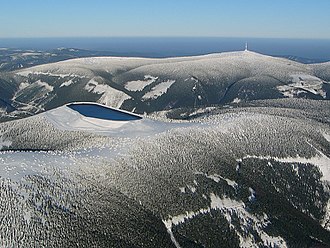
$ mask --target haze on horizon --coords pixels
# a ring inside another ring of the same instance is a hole
[[[309,0],[253,0],[249,1],[241,0],[224,1],[220,0],[208,0],[204,1],[196,0],[159,0],[155,1],[145,0],[125,0],[117,1],[111,0],[107,1],[99,0],[36,0],[32,1],[20,0],[14,0],[8,1],[0,0],[1,5],[0,26],[0,38],[9,38],[66,37],[114,37],[119,36],[124,37],[128,36],[161,37],[165,36],[178,37],[192,36],[197,37],[250,37],[273,38],[312,39],[330,39],[330,17],[328,13],[330,6],[330,1],[326,0],[313,1]]]

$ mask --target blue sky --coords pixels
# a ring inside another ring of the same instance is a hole
[[[297,38],[330,39],[330,0],[0,0],[0,38],[15,37],[101,37],[124,36],[187,36],[250,37],[273,38]]]

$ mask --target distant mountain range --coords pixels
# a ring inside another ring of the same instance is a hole
[[[114,55],[114,53],[107,52],[103,51],[93,51],[71,48],[59,48],[52,50],[47,51],[33,50],[16,49],[10,48],[0,48],[0,71],[11,71],[19,69],[24,68],[30,67],[42,64],[51,63],[65,60],[70,59],[82,57],[101,56],[107,56]]]
[[[0,74],[0,105],[3,115],[7,119],[31,115],[60,106],[73,101],[92,101],[138,113],[158,111],[176,108],[221,105],[232,104],[254,100],[284,98],[288,97],[324,100],[330,99],[330,63],[310,64],[303,64],[287,59],[268,56],[248,51],[197,56],[159,59],[124,57],[93,57],[73,59],[11,71],[14,67]],[[57,55],[47,54],[45,58],[53,60],[75,56],[75,49],[59,49]],[[35,59],[36,63],[40,62],[38,53],[32,52],[27,54],[11,55],[11,57],[28,58]],[[85,51],[85,56],[93,54]],[[83,51],[78,51],[81,57]]]
[[[307,64],[311,64],[322,63],[329,62],[329,60],[325,59],[314,59],[301,57],[297,56],[288,55],[284,56],[277,56],[283,58],[287,58],[287,59],[301,63]]]
[[[161,58],[153,55],[146,56],[144,53],[132,52],[100,51],[88,50],[73,48],[67,48],[64,47],[50,50],[31,50],[8,48],[0,48],[0,71],[11,71],[19,69],[31,67],[42,64],[57,62],[70,59],[77,58],[100,56],[100,57],[104,56],[135,57],[146,57],[150,58],[154,57]],[[286,58],[300,63],[310,64],[317,63],[323,63],[328,61],[324,59],[314,59],[301,57],[297,56],[287,55],[278,57]]]

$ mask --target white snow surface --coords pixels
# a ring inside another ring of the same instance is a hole
[[[26,82],[22,82],[19,86],[19,90],[22,90],[30,85],[30,84]]]
[[[321,97],[326,98],[326,92],[322,87],[324,83],[322,80],[314,76],[303,74],[294,74],[296,75],[291,75],[291,78],[293,83],[291,84],[279,86],[277,88],[284,96],[289,97],[295,97],[304,92],[308,92],[313,94],[323,96]]]
[[[239,201],[239,202],[235,200],[228,198],[222,198],[213,193],[210,194],[211,204],[211,208],[213,209],[230,208],[244,208],[245,206],[245,204],[243,202]]]
[[[61,87],[65,87],[70,86],[70,85],[76,83],[72,80],[74,79],[70,79],[70,80],[64,82],[60,85],[60,89]]]
[[[217,174],[210,175],[204,174],[206,173],[197,172],[196,174],[204,175],[205,177],[210,179],[216,182],[217,183],[219,183],[221,179],[222,180],[226,181],[227,184],[232,187],[235,188],[239,185],[234,181],[227,178],[225,178]]]
[[[57,128],[61,130],[78,131],[85,131],[94,133],[113,134],[120,132],[123,127],[130,122],[124,121],[115,121],[86,117],[75,111],[66,106],[52,110],[48,111],[42,114]]]
[[[240,103],[241,101],[241,99],[237,98],[236,98],[231,102],[234,103]]]
[[[145,100],[150,99],[156,99],[162,95],[167,92],[167,91],[175,82],[175,80],[169,80],[162,82],[157,85],[151,89],[151,91],[146,93],[146,94],[141,98]]]
[[[51,68],[50,65],[47,64],[45,65],[43,65],[30,68],[26,69],[22,71],[18,71],[17,74],[23,76],[27,77],[30,75],[40,75],[56,77],[64,78],[67,77],[77,77],[82,78],[85,76],[72,73],[68,72],[67,74],[58,72],[51,72]],[[45,71],[42,70],[44,66],[47,70]],[[50,67],[48,68],[46,66],[48,65]],[[37,69],[41,69],[40,71]]]
[[[114,121],[88,117],[84,116],[77,112],[66,106],[63,106],[40,114],[41,116],[45,116],[49,122],[53,124],[57,128],[61,130],[76,131],[82,131],[99,134],[107,136],[118,137],[131,137],[148,136],[153,135],[157,133],[163,132],[170,129],[189,125],[190,124],[170,123],[165,123],[150,119],[144,118],[139,120],[129,121]]]
[[[37,56],[42,55],[42,53],[36,52],[26,52],[24,53],[19,54],[22,56]]]
[[[113,88],[111,86],[97,82],[93,77],[86,85],[84,89],[88,91],[88,92],[92,92],[98,94],[102,94],[101,98],[98,101],[98,102],[111,107],[120,108],[124,101],[131,98],[131,97],[123,92]]]
[[[73,156],[52,152],[21,152],[7,151],[5,152],[0,152],[0,163],[4,165],[0,167],[0,173],[1,177],[17,181],[21,180],[24,176],[43,173],[47,173],[47,170],[54,167],[56,163],[56,167],[61,169],[70,168],[72,169],[74,164],[75,164],[75,160]]]
[[[159,77],[154,77],[150,75],[145,75],[143,80],[130,81],[125,83],[125,87],[127,90],[134,91],[141,91],[147,86],[155,82],[158,78]]]
[[[54,87],[45,82],[43,82],[40,80],[37,81],[33,84],[36,84],[41,87],[43,87],[48,91],[50,92],[53,91]]]

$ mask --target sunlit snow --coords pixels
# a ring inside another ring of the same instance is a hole
[[[167,91],[175,82],[175,80],[169,80],[162,82],[157,85],[151,89],[151,91],[146,93],[146,94],[141,98],[145,100],[150,99],[156,99],[162,95],[167,92]]]
[[[118,108],[120,108],[124,101],[131,98],[131,97],[123,92],[113,88],[110,86],[105,84],[101,84],[96,81],[94,80],[96,79],[92,79],[86,84],[85,88],[88,92],[92,92],[98,94],[102,94],[101,98],[97,101],[100,103],[110,106]]]
[[[277,88],[284,96],[288,97],[292,97],[299,96],[299,94],[306,92],[316,95],[320,95],[321,97],[326,98],[326,91],[322,88],[324,82],[320,79],[316,77],[309,75],[300,74],[298,75],[292,75],[292,83],[287,85],[278,86]]]
[[[154,77],[150,75],[146,75],[145,77],[144,75],[144,80],[139,80],[126,82],[125,84],[125,88],[131,91],[140,91],[144,89],[147,86],[155,82],[158,78],[159,77]]]

